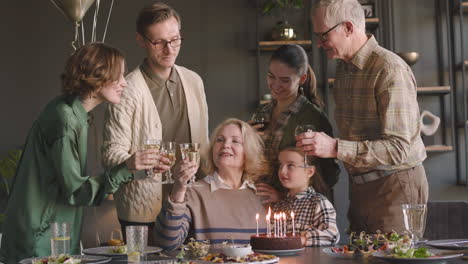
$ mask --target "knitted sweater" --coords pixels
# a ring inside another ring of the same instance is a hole
[[[127,160],[139,147],[144,138],[162,139],[162,126],[157,108],[147,84],[144,79],[139,67],[126,76],[128,86],[123,93],[120,104],[110,105],[106,114],[105,121],[103,149],[102,153],[104,166],[111,168]],[[154,221],[160,210],[162,202],[162,188],[157,179],[151,178],[137,179],[121,186],[114,196],[119,219],[134,222],[142,222],[146,223]],[[186,98],[192,142],[197,142],[203,145],[208,145],[208,112],[203,84],[199,75],[181,66],[174,66],[181,79]],[[155,177],[161,177],[160,173]]]
[[[227,241],[237,243],[250,243],[250,236],[256,234],[256,224],[255,215],[259,212],[259,232],[265,232],[266,225],[265,220],[266,212],[255,192],[251,188],[230,190],[226,189],[221,189],[211,192],[209,184],[203,180],[198,182],[202,186],[188,188],[186,195],[186,201],[183,203],[175,203],[166,198],[162,209],[156,221],[155,232],[155,240],[158,245],[167,250],[172,250],[177,248],[188,238],[194,237],[197,241],[204,240],[210,240],[211,244],[217,244]]]

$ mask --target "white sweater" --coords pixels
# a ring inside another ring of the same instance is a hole
[[[144,138],[162,139],[162,126],[158,111],[148,86],[141,72],[139,66],[125,77],[129,86],[125,89],[119,104],[110,105],[106,114],[105,120],[103,149],[102,153],[104,166],[108,168],[116,166],[127,160],[139,147]],[[134,222],[154,222],[161,208],[162,204],[162,185],[152,178],[137,179],[121,186],[114,196],[119,219]],[[203,146],[208,145],[208,111],[203,83],[199,75],[192,71],[180,66],[173,66],[180,77],[185,94],[192,142],[199,142]],[[160,173],[156,177],[161,178]]]

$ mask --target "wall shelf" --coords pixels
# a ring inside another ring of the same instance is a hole
[[[418,94],[424,95],[427,94],[446,94],[450,93],[451,89],[451,87],[449,86],[434,86],[432,87],[418,87],[417,90]]]
[[[259,41],[258,44],[260,50],[263,51],[271,51],[276,50],[279,46],[287,44],[295,44],[300,45],[306,49],[310,49],[312,45],[312,41],[310,40],[294,40],[290,41]]]
[[[365,21],[367,24],[378,24],[379,22],[379,18],[366,18]]]
[[[449,152],[453,150],[453,147],[448,145],[430,145],[426,146],[426,151],[429,152]]]

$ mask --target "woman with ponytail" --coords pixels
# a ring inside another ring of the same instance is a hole
[[[257,184],[258,195],[265,196],[264,203],[277,201],[282,190],[281,184],[277,180],[277,159],[279,150],[296,145],[295,130],[298,125],[311,125],[314,131],[320,131],[332,136],[332,128],[326,114],[322,111],[323,103],[317,93],[317,88],[315,75],[308,62],[307,54],[300,45],[284,45],[275,50],[271,57],[267,77],[267,81],[272,97],[272,101],[259,107],[253,116],[263,115],[268,120],[263,124],[256,124],[254,119],[250,121],[254,128],[261,134],[265,144],[265,154],[271,165],[271,176],[262,183]],[[339,168],[333,159],[319,159],[318,169],[326,183],[326,188],[317,191],[331,197],[331,189],[338,179]]]

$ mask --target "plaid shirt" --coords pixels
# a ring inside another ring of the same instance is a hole
[[[379,46],[372,34],[368,40],[349,63],[342,61],[338,63],[335,86],[333,90],[336,105],[335,118],[340,134],[338,142],[338,159],[343,161],[348,172],[352,175],[357,175],[376,170],[400,170],[410,168],[423,161],[426,157],[426,151],[420,135],[420,117],[417,99],[416,82],[410,67],[397,55]]]
[[[298,193],[294,197],[288,196],[274,205],[272,210],[276,213],[280,212],[284,212],[288,215],[287,226],[288,232],[292,232],[292,221],[289,217],[292,210],[295,215],[294,219],[295,231],[302,233],[300,234],[306,238],[306,246],[327,246],[332,245],[338,242],[340,237],[336,222],[336,212],[333,206],[326,197],[318,193],[310,186],[306,191]]]
[[[265,154],[268,160],[273,161],[277,160],[279,148],[279,146],[282,140],[284,132],[284,128],[288,123],[289,118],[293,115],[298,113],[302,107],[307,101],[307,98],[300,94],[295,101],[288,106],[287,110],[281,113],[278,119],[275,127],[269,127],[265,132],[263,138],[265,145]],[[258,112],[266,113],[267,116],[271,116],[274,109],[276,105],[276,100],[273,101],[263,106]]]

